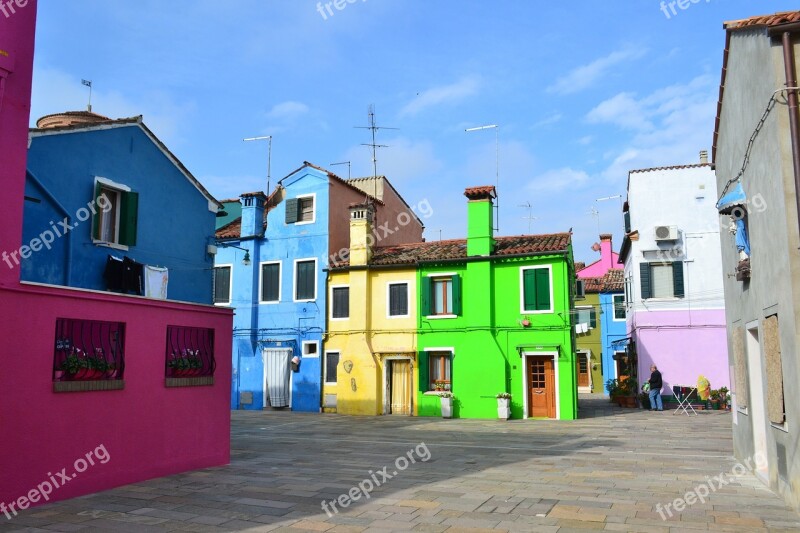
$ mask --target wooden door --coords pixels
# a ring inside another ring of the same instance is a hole
[[[588,354],[578,353],[576,356],[577,376],[578,386],[588,388],[590,385],[590,380],[588,362]]]
[[[555,397],[555,381],[553,360],[552,357],[527,357],[528,377],[528,399],[529,417],[546,418],[556,418]]]
[[[390,394],[391,398],[390,405],[391,409],[390,414],[411,415],[411,368],[410,361],[406,360],[395,360],[390,362],[391,372]]]

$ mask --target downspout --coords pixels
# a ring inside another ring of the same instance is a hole
[[[72,226],[72,219],[69,213],[63,205],[58,201],[35,175],[28,170],[25,175],[36,185],[40,188],[44,195],[65,217],[68,226]],[[64,272],[65,276],[65,286],[71,286],[72,247],[72,233],[68,232],[62,235],[67,239],[66,248],[65,268]]]
[[[787,96],[790,125],[790,130],[792,149],[792,156],[794,175],[795,191],[798,227],[800,231],[800,122],[798,119],[798,99],[797,90],[787,90]],[[782,33],[782,40],[786,82],[786,86],[789,88],[797,87],[797,81],[795,61],[795,56],[791,37],[792,33],[787,30]]]

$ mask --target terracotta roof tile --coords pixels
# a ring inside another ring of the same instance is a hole
[[[464,194],[468,199],[472,200],[488,198],[496,198],[496,190],[494,186],[489,185],[487,186],[478,186],[474,187],[466,188]]]
[[[737,30],[755,27],[770,27],[789,23],[800,22],[800,11],[788,11],[767,15],[761,15],[739,20],[724,22],[723,27],[728,30]]]
[[[585,293],[599,293],[602,289],[603,284],[602,282],[602,278],[596,277],[592,278],[583,278],[584,283],[584,287]]]
[[[575,268],[576,272],[578,272],[582,270],[586,267],[586,263],[584,262],[575,262]]]
[[[603,285],[601,291],[604,292],[622,292],[624,289],[624,269],[611,269],[603,276],[602,281]]]
[[[465,239],[459,239],[408,244],[375,248],[370,265],[410,265],[422,262],[431,262],[439,260],[449,260],[466,259],[466,249],[467,245]],[[495,256],[510,256],[520,254],[530,254],[546,252],[560,252],[567,249],[571,241],[571,233],[496,237]],[[336,267],[349,267],[349,262],[340,262],[331,266]]]
[[[241,237],[241,217],[238,217],[227,224],[216,230],[215,235],[217,239],[235,239]]]

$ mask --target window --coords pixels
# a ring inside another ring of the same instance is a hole
[[[167,387],[186,386],[185,382],[173,382],[169,379],[193,378],[191,385],[212,385],[215,368],[214,345],[214,328],[206,328],[168,325],[167,328],[165,366],[165,376],[168,380],[166,384]]]
[[[576,324],[586,324],[588,328],[597,328],[596,317],[597,315],[594,307],[579,307],[575,309],[576,315]]]
[[[349,318],[349,287],[345,286],[334,286],[331,290],[331,319],[344,319]]]
[[[92,222],[92,238],[95,243],[114,245],[124,247],[136,245],[136,239],[138,216],[138,193],[132,192],[128,187],[103,178],[95,178],[95,184],[93,210],[95,211]]]
[[[286,200],[286,209],[285,220],[286,224],[307,224],[315,222],[315,194],[308,194],[292,199]]]
[[[684,298],[683,264],[680,260],[675,262],[657,263],[640,263],[640,275],[642,299],[657,298]]]
[[[112,322],[78,319],[58,318],[56,322],[55,345],[52,372],[55,392],[61,392],[122,389],[125,366],[124,348],[125,324],[120,322]],[[105,382],[101,384],[85,382],[99,382]]]
[[[409,316],[408,291],[408,282],[404,282],[400,283],[388,283],[388,317],[405,317]],[[452,296],[452,286],[451,288],[451,298]]]
[[[279,262],[261,263],[261,303],[276,303],[280,301],[280,283],[281,265]]]
[[[429,352],[429,390],[452,390],[451,371],[452,352]]]
[[[213,289],[214,293],[214,304],[221,305],[229,305],[231,302],[231,277],[232,273],[230,264],[223,266],[218,266],[214,267],[214,285]]]
[[[319,341],[302,341],[302,356],[305,358],[317,358],[319,355]]]
[[[624,321],[626,318],[626,313],[625,294],[617,294],[612,296],[613,308],[613,321]]]
[[[324,378],[325,384],[329,384],[333,385],[337,384],[338,371],[338,367],[340,356],[339,352],[327,352],[325,355],[325,376]]]
[[[316,259],[308,260],[295,260],[295,277],[294,281],[295,301],[311,301],[316,299]]]
[[[422,313],[427,316],[453,317],[461,314],[461,279],[459,275],[447,273],[449,274],[437,274],[422,278],[421,283],[421,303]]]
[[[541,313],[552,312],[552,299],[551,268],[549,265],[540,267],[527,267],[521,268],[520,274],[521,278],[521,313]]]

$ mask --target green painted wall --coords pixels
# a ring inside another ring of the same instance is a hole
[[[534,351],[554,350],[560,346],[560,354],[557,359],[557,396],[559,419],[575,419],[577,414],[573,328],[570,318],[571,288],[574,283],[574,274],[568,265],[572,263],[571,248],[566,256],[560,255],[506,259],[495,257],[453,264],[423,264],[418,271],[418,286],[422,296],[423,279],[438,274],[455,273],[461,278],[461,311],[458,317],[431,319],[423,314],[424,296],[419,299],[419,324],[418,345],[419,355],[418,416],[440,416],[440,401],[436,395],[425,395],[429,388],[427,348],[452,348],[454,355],[452,362],[452,391],[454,395],[454,416],[464,418],[497,418],[496,393],[512,392],[512,418],[523,418],[524,393],[523,362],[517,347],[525,346]],[[521,267],[550,265],[552,278],[552,312],[539,314],[521,313]],[[525,316],[531,321],[530,327],[523,327],[520,322]]]
[[[589,329],[587,333],[576,334],[576,342],[577,346],[576,351],[589,350],[591,354],[590,358],[591,384],[593,393],[602,393],[604,390],[604,381],[602,373],[602,332],[601,327],[602,321],[599,294],[595,293],[587,293],[585,299],[575,301],[576,323],[577,321],[577,313],[581,307],[592,307],[595,313],[594,328]]]

